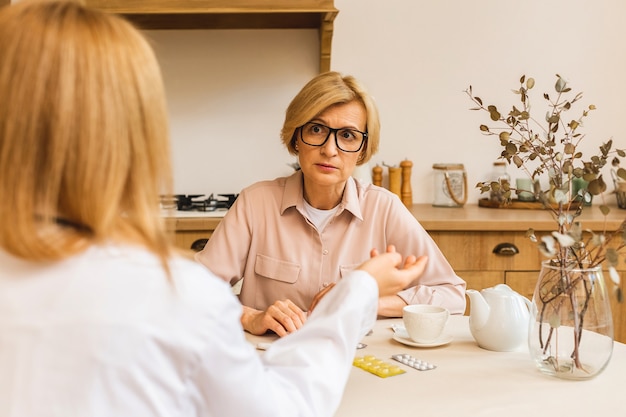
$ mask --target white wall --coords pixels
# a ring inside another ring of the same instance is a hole
[[[486,121],[484,114],[470,111],[471,103],[462,91],[472,84],[475,94],[506,109],[516,98],[510,93],[523,73],[536,78],[536,107],[540,107],[542,92],[552,92],[556,72],[569,80],[573,89],[585,92],[582,104],[595,104],[598,109],[587,118],[585,155],[591,155],[601,143],[612,137],[616,145],[626,149],[626,139],[623,129],[623,101],[626,96],[626,26],[621,22],[626,15],[626,3],[622,0],[529,0],[522,2],[498,0],[450,1],[334,0],[340,12],[335,20],[331,69],[354,75],[363,81],[377,101],[382,119],[381,149],[371,162],[397,164],[406,157],[414,162],[412,182],[414,203],[432,203],[432,163],[463,162],[469,175],[470,203],[481,197],[473,185],[488,178],[491,165],[501,151],[497,142],[480,134],[478,125]],[[229,31],[149,31],[163,67],[171,113],[171,128],[174,146],[176,192],[183,193],[236,192],[252,182],[290,173],[293,160],[279,142],[278,134],[289,100],[318,71],[317,32],[312,30]],[[522,176],[511,169],[512,177]]]

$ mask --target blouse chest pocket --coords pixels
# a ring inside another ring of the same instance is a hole
[[[287,283],[295,283],[298,279],[301,268],[299,264],[276,259],[263,255],[257,255],[256,257],[254,270],[256,274],[271,279]]]

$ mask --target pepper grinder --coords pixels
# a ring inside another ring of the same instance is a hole
[[[401,197],[402,202],[409,208],[413,205],[412,193],[411,180],[411,175],[412,167],[413,163],[406,159],[400,163],[400,165],[402,172]]]
[[[389,191],[395,194],[401,199],[401,168],[397,167],[388,166],[389,182]]]
[[[372,169],[372,181],[373,185],[380,186],[382,186],[383,168],[377,165]]]

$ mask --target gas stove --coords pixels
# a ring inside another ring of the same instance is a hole
[[[203,194],[186,195],[178,194],[177,195],[167,196],[161,196],[161,204],[164,209],[167,209],[187,212],[191,211],[196,212],[205,212],[224,211],[229,209],[237,198],[238,194],[211,194],[207,197]]]

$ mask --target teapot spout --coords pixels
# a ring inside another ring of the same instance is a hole
[[[466,292],[470,300],[470,310],[469,314],[470,326],[472,331],[481,329],[487,322],[490,314],[490,307],[480,292],[469,288]]]

